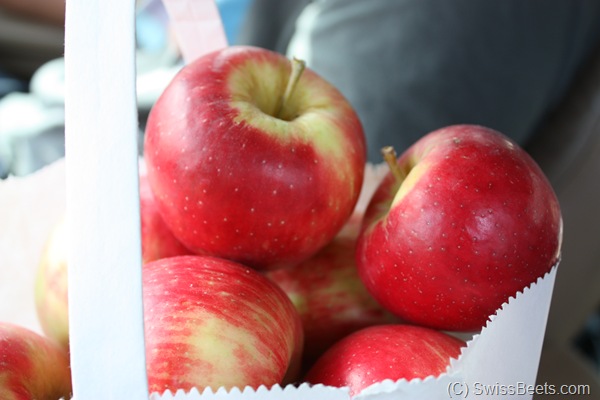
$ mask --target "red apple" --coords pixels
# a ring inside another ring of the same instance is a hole
[[[145,265],[143,272],[143,291],[147,368],[150,391],[161,393],[169,389],[174,392],[178,389],[189,390],[194,387],[201,391],[206,387],[219,388],[271,386],[294,378],[298,371],[303,338],[300,317],[291,302],[282,290],[257,271],[234,262],[207,256],[180,256],[156,261]]]
[[[445,330],[471,331],[480,329],[486,321],[505,301],[549,271],[559,258],[562,234],[562,220],[559,204],[551,186],[539,167],[527,153],[504,135],[485,127],[457,124],[430,133],[411,146],[392,166],[392,170],[377,189],[366,212],[364,223],[357,247],[357,262],[360,275],[368,289],[383,306],[402,318],[413,323]]]
[[[301,62],[292,63],[280,54],[254,47],[232,46],[206,55],[185,66],[161,95],[150,113],[145,136],[144,156],[148,167],[148,175],[163,218],[180,241],[198,254],[212,255],[234,260],[258,269],[273,269],[298,263],[310,257],[329,242],[341,228],[352,212],[361,188],[366,158],[364,133],[356,113],[338,90],[308,68],[302,73]]]
[[[68,353],[52,340],[23,327],[4,322],[0,326],[0,400],[55,400],[62,398],[69,399],[72,390],[71,385],[71,378]]]
[[[292,267],[267,272],[266,276],[279,285],[292,301],[301,316],[305,337],[303,357],[303,367],[308,368],[332,345],[345,336],[364,327],[385,323],[398,322],[398,319],[381,307],[368,292],[359,278],[354,255],[359,223],[361,222],[357,214],[344,228],[336,238],[310,259]]]
[[[332,346],[316,363],[304,379],[313,384],[323,384],[336,387],[349,387],[351,397],[372,384],[388,379],[396,381],[402,379],[425,378],[429,376],[437,376],[445,372],[452,358],[458,358],[462,347],[466,346],[465,342],[447,334],[428,328],[409,325],[379,325],[366,328],[349,335]]]
[[[67,280],[67,264],[66,231],[64,221],[61,220],[51,231],[47,240],[39,262],[35,285],[35,302],[38,319],[44,333],[61,344],[67,350],[69,338]],[[144,264],[158,259],[180,255],[187,255],[191,252],[181,244],[173,235],[162,220],[158,211],[146,177],[143,173],[140,177],[140,202],[142,253],[142,260]]]
[[[141,225],[142,255],[142,260],[143,264],[163,258],[171,257],[181,255],[190,255],[193,253],[177,240],[160,215],[157,205],[146,175],[142,174],[140,177],[140,203]]]

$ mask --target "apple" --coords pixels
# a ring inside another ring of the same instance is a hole
[[[562,216],[557,197],[541,169],[525,151],[503,134],[485,127],[470,125],[454,125],[431,132],[415,143],[397,159],[393,155],[390,170],[374,194],[366,211],[357,246],[356,256],[360,276],[368,290],[384,307],[405,320],[420,325],[451,331],[478,331],[503,303],[550,270],[559,260],[562,237]]]
[[[459,357],[462,348],[466,346],[465,342],[457,338],[433,329],[419,326],[395,324],[368,327],[353,333],[337,342],[318,360],[305,377],[306,382],[337,387],[348,387],[351,396],[356,395],[372,384],[388,379],[396,381],[403,379],[425,378],[429,376],[438,376],[446,371],[451,359]]]
[[[398,322],[398,319],[381,307],[368,292],[359,278],[354,255],[357,235],[361,220],[359,215],[355,215],[336,237],[313,257],[295,266],[266,272],[266,276],[281,287],[292,301],[301,316],[304,332],[303,369],[307,369],[333,344],[347,335],[364,327],[385,323]]]
[[[0,399],[5,400],[55,400],[62,398],[69,399],[72,391],[70,370],[68,353],[55,342],[49,338],[41,335],[24,327],[5,322],[0,322]]]
[[[38,320],[44,334],[59,343],[65,351],[69,349],[69,337],[67,275],[67,234],[65,222],[62,218],[53,228],[49,234],[39,261],[35,281],[35,303]]]
[[[174,392],[178,389],[189,390],[195,386],[201,393],[206,387],[220,388],[272,386],[296,379],[299,371],[303,337],[300,317],[290,300],[281,289],[259,272],[235,262],[210,256],[180,256],[163,259],[146,264],[143,270],[143,293],[147,372],[150,392],[163,393],[166,389]]]
[[[178,241],[165,223],[160,214],[146,174],[140,174],[140,206],[141,228],[142,252],[142,260],[143,264],[160,259],[181,255],[192,255],[191,251]]]
[[[38,320],[45,335],[49,336],[61,344],[63,348],[68,349],[69,334],[68,313],[67,274],[67,233],[64,220],[60,220],[53,228],[49,234],[39,261],[35,282],[35,303]],[[147,179],[144,173],[140,175],[140,199],[142,254],[142,260],[144,264],[158,259],[180,255],[192,254],[173,235],[162,220],[158,211]]]
[[[352,213],[362,185],[366,160],[365,137],[357,114],[337,89],[296,60],[292,62],[280,54],[256,47],[231,46],[203,56],[182,68],[163,92],[150,112],[145,133],[144,153],[150,182],[163,218],[178,239],[195,253],[230,259],[260,270],[274,269],[299,263],[310,257],[332,240]]]

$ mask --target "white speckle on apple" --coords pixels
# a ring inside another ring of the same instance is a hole
[[[273,190],[272,193],[273,195],[277,195],[277,190]]]
[[[250,212],[253,213],[255,212],[255,209],[254,208],[250,208]]]

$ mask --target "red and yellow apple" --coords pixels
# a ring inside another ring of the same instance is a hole
[[[272,386],[296,379],[299,371],[303,337],[300,317],[290,300],[281,289],[257,271],[234,262],[209,256],[182,256],[162,259],[145,265],[143,272],[143,293],[147,372],[150,391],[162,393],[169,389],[173,392],[179,389],[189,390],[194,387],[201,391],[208,386],[215,390],[219,388]]]
[[[35,282],[35,303],[38,320],[44,334],[58,342],[67,351],[69,347],[69,341],[67,264],[67,234],[64,220],[60,220],[53,228],[46,241],[38,266]]]
[[[466,342],[442,332],[419,326],[390,324],[368,327],[349,335],[332,346],[316,363],[306,375],[305,381],[314,384],[323,384],[336,387],[349,387],[351,396],[357,395],[360,391],[373,384],[388,379],[396,381],[402,379],[425,378],[431,376],[437,376],[445,372],[452,358],[458,358]]]
[[[304,332],[303,369],[308,368],[333,344],[350,333],[368,326],[394,322],[398,322],[398,319],[381,307],[366,289],[358,275],[354,254],[357,233],[360,220],[356,215],[333,240],[313,257],[295,266],[266,272],[266,276],[280,286],[292,301],[301,316]]]
[[[470,331],[479,330],[503,303],[550,270],[559,261],[562,233],[562,219],[558,200],[550,184],[537,164],[522,148],[500,133],[482,126],[456,125],[437,130],[423,137],[400,156],[373,196],[367,210],[357,248],[357,262],[361,278],[372,295],[387,309],[409,322],[444,330]]]
[[[352,213],[362,185],[366,158],[365,140],[361,124],[356,113],[339,91],[308,68],[302,73],[301,62],[292,62],[280,54],[254,47],[232,46],[203,56],[183,68],[163,92],[150,112],[145,135],[144,155],[148,168],[148,176],[162,216],[177,238],[197,254],[220,256],[259,269],[271,269],[296,264],[310,257],[332,240]]]
[[[0,400],[56,400],[62,398],[69,399],[72,391],[71,382],[71,376],[68,353],[54,341],[47,337],[41,335],[26,328],[3,321],[0,325]]]

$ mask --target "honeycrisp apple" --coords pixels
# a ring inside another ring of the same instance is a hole
[[[392,170],[377,189],[367,210],[357,248],[357,262],[360,275],[368,289],[382,305],[404,319],[422,325],[447,330],[478,330],[505,301],[546,273],[558,262],[562,236],[562,221],[560,207],[552,187],[536,163],[524,150],[499,132],[481,126],[457,125],[436,130],[419,140],[390,165]]]
[[[150,391],[161,393],[169,389],[174,393],[178,389],[189,390],[194,387],[201,391],[208,386],[215,390],[219,388],[272,386],[296,378],[299,370],[303,336],[300,318],[292,303],[281,289],[257,271],[234,262],[209,256],[180,256],[160,260],[146,264],[143,270],[143,293],[147,372]]]
[[[309,368],[330,346],[345,336],[364,327],[385,323],[398,322],[398,319],[380,306],[365,288],[359,277],[355,261],[354,252],[360,219],[356,215],[331,242],[311,258],[293,267],[267,271],[266,276],[279,285],[292,301],[301,316],[304,332],[303,369]]]
[[[339,91],[297,60],[292,62],[280,54],[254,47],[232,46],[204,56],[185,66],[164,91],[150,112],[145,137],[144,153],[151,185],[164,220],[181,242],[195,252],[234,260],[258,269],[273,269],[301,262],[315,253],[333,238],[351,214],[360,192],[366,159],[364,133],[356,113]]]
[[[428,328],[418,326],[393,324],[368,327],[349,335],[332,346],[316,363],[306,375],[305,380],[313,384],[322,384],[338,387],[349,387],[351,397],[372,384],[388,379],[396,381],[402,379],[425,378],[429,376],[437,376],[446,371],[452,358],[457,358],[466,343],[450,335]]]
[[[8,323],[2,322],[0,326],[0,400],[56,400],[62,398],[69,399],[72,390],[71,385],[71,377],[68,353],[52,340],[26,328]]]

